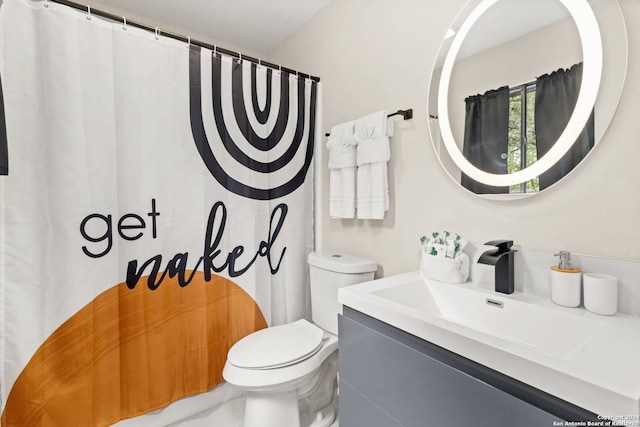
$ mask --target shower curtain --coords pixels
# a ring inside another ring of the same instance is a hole
[[[210,390],[223,380],[221,374],[228,349],[240,338],[260,328],[304,318],[308,304],[306,255],[312,250],[312,163],[318,83],[213,52],[118,23],[111,23],[57,4],[19,0],[4,0],[0,14],[0,63],[7,131],[8,175],[0,177],[0,391],[3,426],[107,425],[162,407],[182,397]]]

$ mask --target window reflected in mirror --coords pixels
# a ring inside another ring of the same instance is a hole
[[[489,173],[514,173],[529,167],[548,152],[567,125],[577,102],[582,78],[582,62],[565,69],[559,69],[549,74],[545,74],[530,82],[513,87],[505,86],[465,98],[465,121],[463,145],[463,155],[476,167]],[[555,183],[574,169],[594,146],[594,116],[593,111],[581,134],[566,154],[555,164],[540,176],[519,184],[503,187],[490,186],[477,182],[463,173],[461,179],[462,186],[477,194],[520,194],[535,193]]]
[[[521,170],[533,164],[537,159],[537,153],[535,127],[535,104],[536,86],[534,81],[510,89],[509,108],[508,151],[507,173],[513,173]],[[539,179],[537,177],[527,182],[509,186],[509,194],[530,193],[535,193],[539,191]]]

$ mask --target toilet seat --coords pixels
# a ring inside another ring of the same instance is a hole
[[[324,330],[303,319],[302,319],[294,322],[264,329],[251,334],[238,341],[228,352],[227,362],[237,368],[257,370],[265,370],[281,368],[296,364],[311,357],[323,347]]]
[[[241,368],[233,365],[227,359],[223,371],[223,378],[229,383],[249,391],[282,391],[291,389],[295,389],[311,375],[313,375],[327,358],[338,349],[338,337],[332,334],[325,332],[327,338],[323,340],[319,350],[314,354],[296,363],[284,367],[267,369],[259,369]]]

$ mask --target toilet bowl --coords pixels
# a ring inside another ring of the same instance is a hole
[[[357,257],[329,252],[312,252],[309,257],[312,311],[313,324],[303,318],[291,323],[275,326],[258,331],[243,338],[230,349],[222,375],[227,382],[247,391],[244,422],[244,427],[328,427],[334,425],[336,414],[333,402],[337,385],[337,315],[341,310],[336,298],[338,288],[372,279],[377,266],[375,262]]]
[[[300,426],[299,399],[306,389],[310,390],[319,381],[318,374],[321,367],[331,355],[337,354],[338,338],[305,320],[299,320],[296,322],[264,329],[248,336],[236,343],[229,352],[223,375],[226,381],[247,391],[244,425],[253,427]],[[321,415],[313,427],[321,427],[330,426],[335,417],[331,408],[316,408]],[[324,406],[329,407],[333,399],[333,384],[325,384],[324,396],[330,393],[329,399]],[[333,377],[337,374],[337,360],[336,362]],[[261,355],[265,357],[262,362]]]

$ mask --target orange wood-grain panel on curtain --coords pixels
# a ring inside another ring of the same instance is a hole
[[[129,289],[123,282],[101,294],[58,328],[39,348],[17,379],[10,392],[2,417],[2,426],[10,427],[59,426],[104,426],[160,408],[182,397],[206,391],[223,381],[222,371],[229,348],[243,337],[268,325],[255,301],[242,289],[230,280],[214,275],[207,283],[202,272],[195,272],[194,279],[186,287],[180,287],[175,278],[166,278],[156,290],[144,286],[147,278],[142,278],[134,289]]]

